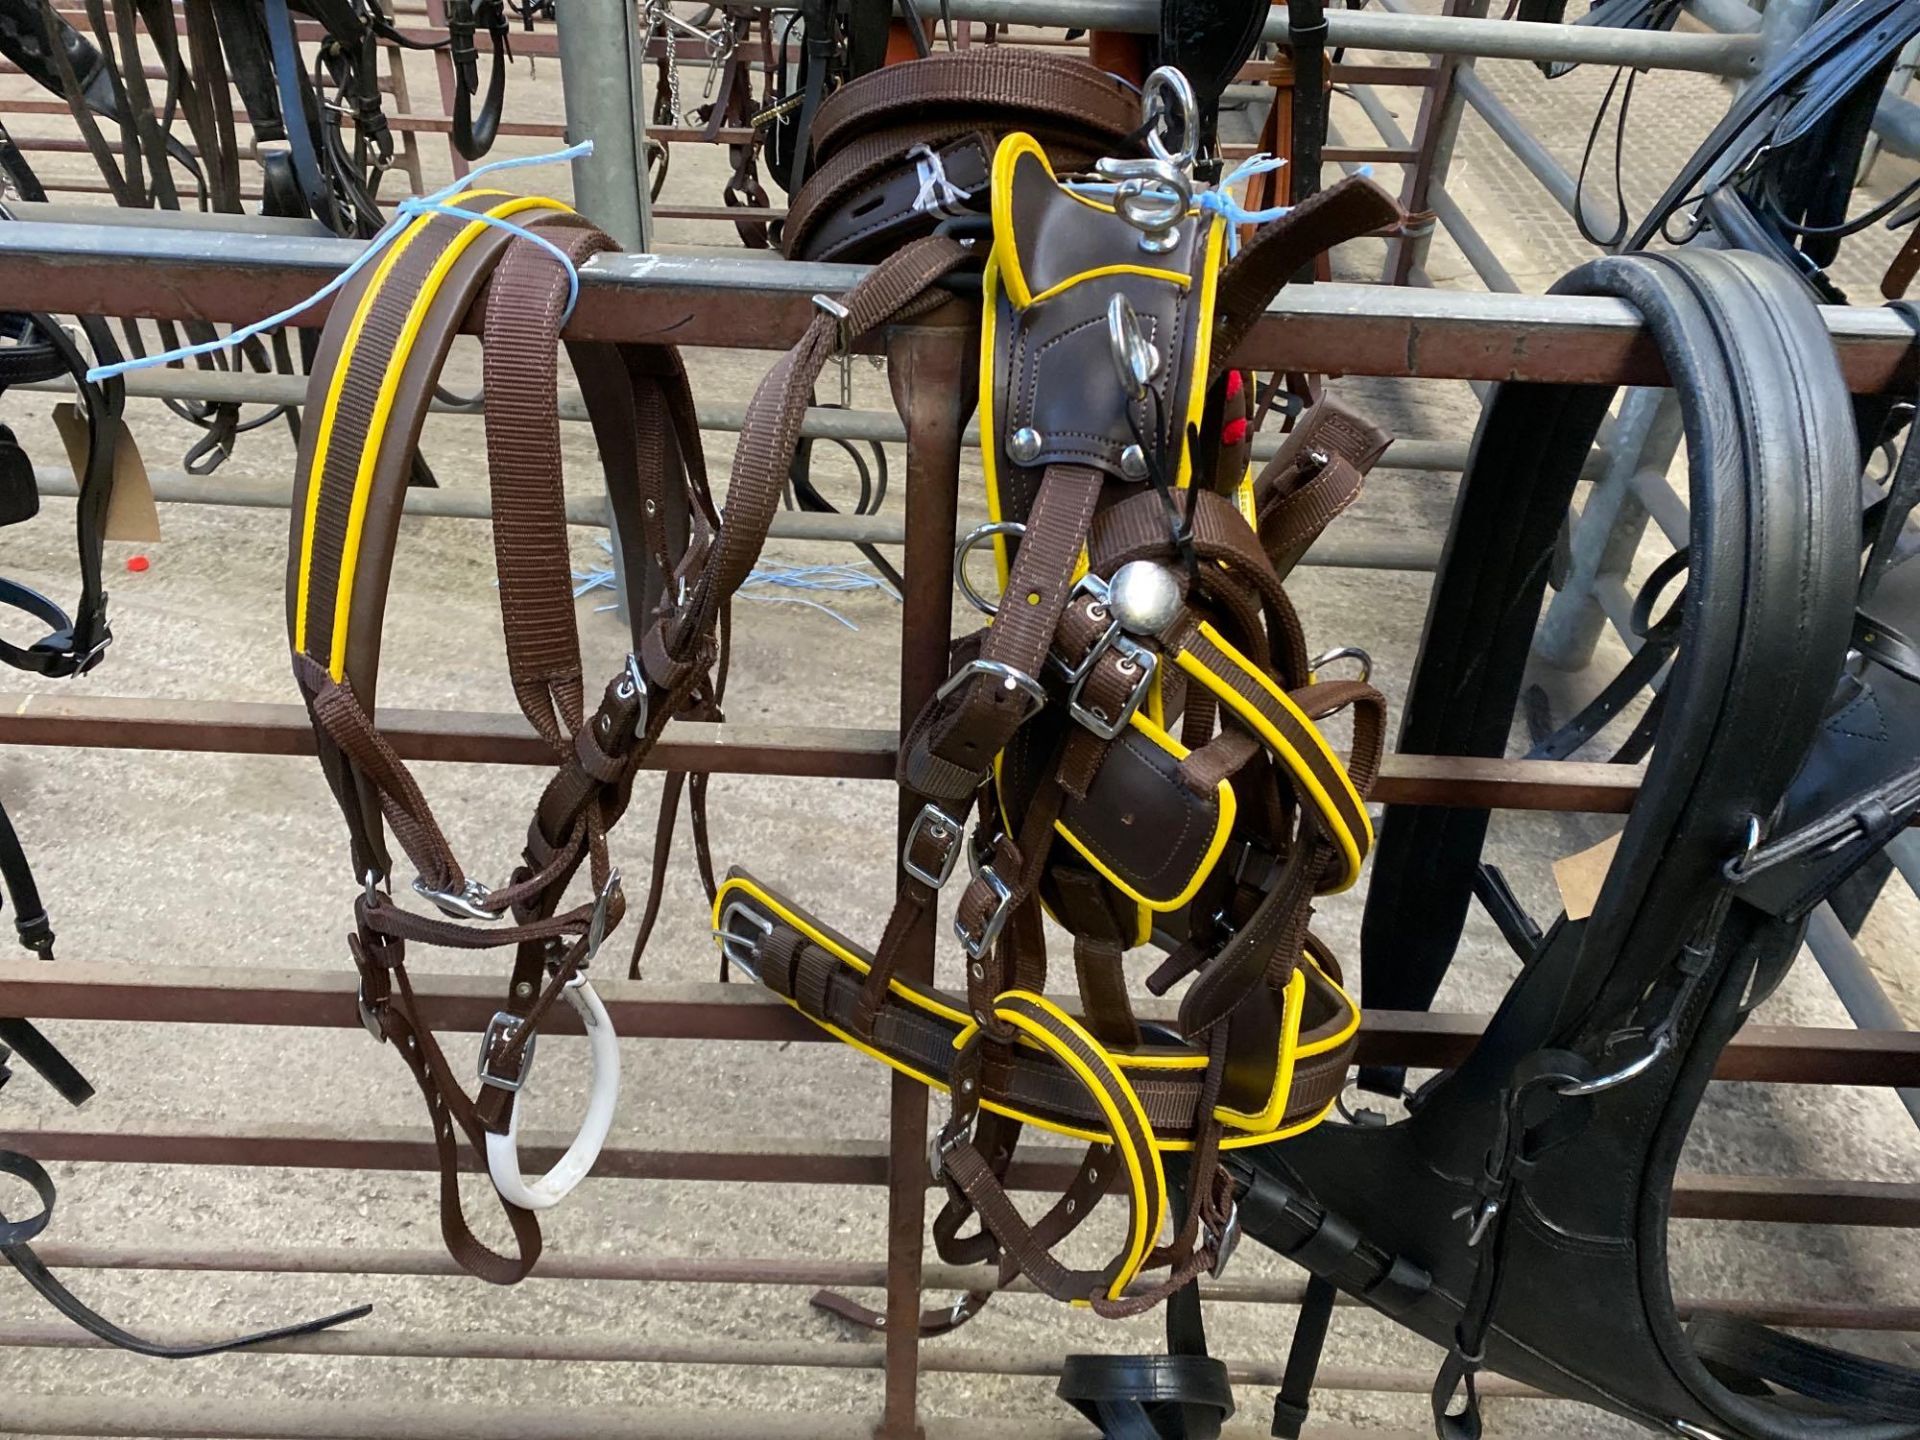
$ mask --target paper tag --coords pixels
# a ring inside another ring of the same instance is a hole
[[[104,523],[104,538],[112,541],[155,542],[161,538],[158,514],[148,474],[137,444],[123,419],[114,420],[114,483]],[[87,424],[73,402],[61,402],[54,407],[53,415],[77,481],[84,478],[88,452]]]
[[[1568,920],[1580,920],[1591,916],[1620,842],[1621,834],[1616,833],[1587,849],[1554,862],[1552,869]]]

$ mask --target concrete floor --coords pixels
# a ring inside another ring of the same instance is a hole
[[[60,933],[62,962],[342,967],[353,880],[338,812],[310,760],[73,751],[0,753],[0,788],[33,856]],[[501,1433],[575,1433],[567,1406],[614,1407],[668,1431],[689,1411],[770,1435],[803,1411],[828,1415],[827,1433],[862,1434],[879,1401],[878,1375],[860,1370],[259,1355],[168,1366],[86,1351],[0,1347],[0,1434],[49,1433],[29,1418],[48,1397],[93,1396],[134,1416],[118,1433],[175,1433],[154,1416],[212,1400],[305,1407],[320,1433],[363,1433],[348,1406],[460,1418],[497,1408]],[[67,1278],[117,1318],[158,1331],[246,1328],[365,1300],[378,1309],[359,1329],[393,1337],[513,1338],[844,1342],[855,1338],[792,1288],[533,1282],[505,1292],[466,1279],[73,1272]],[[56,1035],[102,1091],[85,1123],[121,1128],[418,1127],[420,1104],[401,1064],[355,1032],[64,1023]],[[281,621],[284,512],[170,507],[148,572],[125,573],[130,546],[110,546],[116,648],[81,694],[292,702]],[[418,1175],[60,1164],[59,1244],[439,1248],[431,1181]],[[878,1068],[841,1049],[625,1041],[619,1142],[671,1148],[738,1136],[884,1138],[886,1085]],[[551,1254],[871,1260],[882,1254],[883,1196],[861,1190],[589,1181],[547,1227]],[[713,845],[721,862],[751,866],[858,937],[876,935],[885,916],[894,797],[883,784],[716,778]],[[427,707],[509,708],[487,528],[464,520],[408,520],[390,602],[383,702]],[[893,724],[897,607],[871,593],[833,599],[854,630],[798,603],[741,605],[729,718],[863,726]],[[1696,1127],[1686,1169],[1910,1181],[1920,1137],[1891,1094],[1866,1090],[1716,1085]],[[1675,1289],[1703,1296],[1920,1300],[1920,1266],[1897,1231],[1680,1223],[1674,1233]],[[1454,193],[1525,286],[1539,288],[1592,252],[1475,120],[1466,124]],[[1365,645],[1397,713],[1425,611],[1426,576],[1305,569],[1292,587],[1315,645]],[[1327,1352],[1331,1369],[1410,1375],[1412,1391],[1324,1390],[1315,1425],[1422,1434],[1435,1352],[1377,1317],[1343,1310]],[[541,778],[521,769],[441,765],[422,776],[453,845],[478,875],[503,873]],[[1005,1296],[930,1357],[1157,1348],[1159,1319],[1110,1325],[1034,1297]],[[1628,198],[1643,204],[1725,106],[1715,81],[1656,74],[1642,79]],[[1452,477],[1386,469],[1338,527],[1346,539],[1438,537],[1451,507]],[[1012,1433],[1051,1434],[1063,1415],[1046,1380],[941,1373],[925,1379],[928,1414],[1003,1418]],[[1549,862],[1608,833],[1601,817],[1505,816],[1496,821],[1492,852],[1536,911],[1554,908]],[[1549,85],[1529,66],[1488,62],[1481,70],[1572,165],[1606,75],[1586,70]],[[1467,386],[1354,379],[1336,388],[1405,436],[1465,438],[1478,411]],[[713,977],[703,901],[690,863],[675,863],[646,974],[663,983]],[[54,500],[35,524],[0,532],[0,573],[70,595],[70,505]],[[1912,956],[1917,906],[1897,882],[1862,941],[1910,1020],[1920,1018]],[[1439,1008],[1481,1012],[1497,1001],[1516,965],[1477,911]],[[1209,1307],[1216,1354],[1272,1365],[1283,1356],[1292,1314],[1224,1303]],[[1603,1436],[1628,1428],[1580,1406],[1494,1399],[1487,1411],[1493,1435]],[[544,1045],[528,1126],[564,1125],[580,1101],[578,1042]],[[466,418],[436,417],[424,445],[451,488],[480,486],[480,429]],[[1845,1013],[1810,962],[1763,1009],[1766,1021],[1844,1025]],[[742,398],[769,358],[747,352],[691,355],[698,395]],[[293,457],[282,430],[252,433],[223,475],[283,482]],[[133,418],[148,464],[172,469],[192,432],[148,403]],[[6,1090],[7,1127],[75,1123],[31,1076]],[[588,675],[611,673],[626,645],[619,623],[581,602]],[[680,148],[668,198],[714,204],[718,156]],[[558,116],[551,65],[513,75],[514,117]],[[11,1275],[0,1276],[0,1331],[50,1328],[51,1318]],[[12,395],[4,416],[36,454],[52,454],[45,397]],[[650,782],[615,846],[629,875],[645,870]],[[1320,927],[1343,955],[1356,954],[1359,895],[1328,903]],[[585,427],[565,428],[571,485],[596,483]],[[726,227],[664,221],[662,247],[724,242]],[[1476,288],[1457,252],[1442,241],[1428,266],[1439,283]],[[1341,253],[1341,279],[1377,275],[1380,246],[1364,242]],[[1244,1386],[1241,1433],[1264,1434],[1269,1395]],[[782,544],[768,558],[807,563],[848,558],[832,547]],[[881,376],[855,365],[856,404],[885,408]],[[1246,1246],[1236,1276],[1283,1275],[1285,1265]],[[1364,117],[1342,97],[1336,119],[1349,138],[1368,138]],[[574,531],[576,564],[600,564],[596,531]],[[432,968],[492,975],[490,963],[436,954]],[[566,193],[564,170],[523,177],[527,187]],[[1906,1337],[1881,1337],[1875,1352],[1914,1361]],[[723,475],[730,437],[710,435],[713,463]],[[983,512],[969,475],[962,524]]]

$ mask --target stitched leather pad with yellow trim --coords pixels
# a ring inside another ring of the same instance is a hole
[[[720,887],[714,910],[715,934],[731,960],[839,1039],[930,1086],[945,1089],[958,1042],[972,1025],[963,997],[895,978],[869,1038],[857,1039],[849,1029],[872,956],[801,908],[735,868]],[[1274,1103],[1259,1117],[1216,1112],[1231,1129],[1228,1146],[1263,1143],[1293,1134],[1323,1119],[1339,1093],[1358,1034],[1359,1012],[1352,999],[1307,955],[1289,987]],[[1139,1048],[1112,1051],[1112,1060],[1135,1088],[1161,1149],[1185,1150],[1192,1142],[1207,1057],[1162,1028],[1149,1025]],[[1100,1111],[1084,1086],[1041,1049],[1022,1046],[1004,1097],[988,1101],[988,1107],[1056,1133],[1100,1143],[1109,1138]]]
[[[1174,226],[1170,250],[1145,250],[1142,233],[1098,198],[1069,189],[1056,179],[1039,143],[1024,133],[1004,138],[995,157],[992,198],[996,237],[985,280],[987,300],[981,372],[983,437],[990,501],[998,518],[1023,520],[1045,466],[1054,463],[1085,463],[1129,484],[1145,482],[1145,473],[1125,467],[1123,456],[1141,431],[1156,435],[1171,457],[1169,480],[1179,484],[1191,469],[1185,436],[1205,399],[1194,379],[1206,376],[1214,297],[1224,239],[1224,223],[1208,215],[1193,215]],[[1105,313],[1114,295],[1126,296],[1158,361],[1146,401],[1130,401],[1118,384]]]

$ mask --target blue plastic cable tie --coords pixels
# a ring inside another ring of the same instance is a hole
[[[87,370],[87,380],[96,383],[140,369],[170,364],[236,347],[257,336],[285,325],[318,303],[340,291],[404,230],[414,216],[423,211],[444,214],[452,197],[468,189],[483,176],[508,170],[570,161],[593,153],[593,142],[588,140],[561,150],[538,155],[500,159],[479,166],[461,178],[424,197],[410,197],[400,202],[393,217],[342,272],[303,300],[271,316],[236,329],[219,338]],[[457,210],[460,217],[492,223],[539,242],[565,263],[565,257],[557,248],[522,228],[495,217]],[[570,295],[568,315],[578,294],[577,274],[569,263]]]

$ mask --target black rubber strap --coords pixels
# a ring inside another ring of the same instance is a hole
[[[42,1232],[50,1219],[57,1192],[50,1176],[39,1163],[24,1155],[10,1150],[0,1149],[0,1174],[12,1176],[23,1181],[35,1190],[42,1209],[25,1219],[13,1220],[0,1213],[0,1253],[7,1253],[14,1247],[23,1246]]]
[[[0,1018],[0,1053],[10,1046],[17,1059],[30,1066],[70,1104],[76,1107],[86,1104],[95,1094],[93,1086],[72,1062],[31,1022],[18,1018]]]
[[[1057,1393],[1098,1428],[1104,1440],[1215,1440],[1224,1421],[1234,1410],[1225,1364],[1204,1355],[1169,1354],[1165,1355],[1068,1355],[1062,1369]]]

